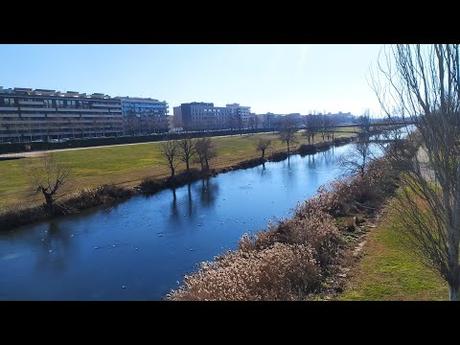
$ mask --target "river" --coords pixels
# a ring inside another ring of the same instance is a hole
[[[172,288],[176,288],[186,274],[195,271],[200,262],[235,248],[243,233],[265,229],[270,221],[290,216],[298,203],[314,195],[319,187],[344,174],[337,160],[349,152],[353,143],[308,156],[294,155],[284,161],[267,163],[263,166],[223,173],[203,181],[198,181],[175,190],[165,190],[152,196],[137,196],[111,207],[104,207],[88,210],[78,215],[64,217],[0,233],[0,300],[161,300]]]

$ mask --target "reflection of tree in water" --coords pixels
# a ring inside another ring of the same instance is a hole
[[[282,174],[285,186],[289,186],[290,187],[294,184],[295,180],[295,176],[297,172],[296,169],[296,164],[295,162],[291,162],[291,160],[288,156],[287,160],[286,165],[282,170]]]
[[[174,188],[171,189],[173,195],[171,205],[171,209],[170,218],[175,221],[178,222],[180,222],[180,215],[179,213],[177,200],[176,189]]]
[[[265,162],[264,162],[261,167],[261,169],[259,169],[260,175],[260,176],[265,177],[263,176],[268,176],[270,175],[270,171],[266,168]]]
[[[192,217],[194,212],[193,211],[193,202],[191,190],[191,185],[190,182],[187,186],[187,197],[188,215],[190,219]]]
[[[44,232],[42,240],[38,243],[40,248],[38,256],[38,266],[42,269],[47,269],[62,270],[66,268],[66,263],[71,255],[72,245],[72,240],[70,232],[60,228],[58,223],[52,220],[49,224],[48,229]]]
[[[322,153],[322,157],[326,166],[330,166],[336,163],[335,156],[334,147],[332,146],[331,148],[323,152]]]
[[[316,157],[315,159],[316,154],[312,155],[308,155],[307,158],[307,163],[308,169],[316,169]]]
[[[212,182],[210,178],[205,178],[207,179],[202,179],[202,183],[200,193],[200,197],[201,205],[205,207],[211,207],[215,202],[217,197],[218,189],[218,184]]]

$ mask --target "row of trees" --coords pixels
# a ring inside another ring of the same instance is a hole
[[[188,139],[166,141],[160,144],[160,151],[162,156],[166,161],[170,170],[170,178],[174,178],[177,165],[181,162],[185,163],[187,173],[189,173],[191,163],[200,163],[202,172],[209,171],[211,160],[216,157],[217,153],[214,144],[210,138],[204,137],[196,140],[187,138]]]

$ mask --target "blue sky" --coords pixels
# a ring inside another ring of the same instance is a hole
[[[377,100],[367,81],[370,65],[376,61],[381,45],[205,45],[201,44],[179,45],[10,45],[3,44],[0,48],[0,87],[24,87],[54,89],[62,91],[99,92],[115,96],[136,96],[157,98],[168,102],[172,113],[172,107],[184,102],[205,101],[220,105],[234,102],[250,106],[255,113],[289,113],[294,112],[307,113],[313,110],[331,112],[344,111],[360,114],[368,107],[374,116],[380,111]]]

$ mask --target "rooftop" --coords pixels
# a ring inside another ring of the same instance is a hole
[[[23,94],[33,96],[54,96],[65,97],[88,98],[94,98],[107,99],[111,99],[111,97],[102,93],[93,93],[92,95],[88,95],[85,93],[80,93],[75,91],[71,91],[63,92],[54,90],[46,89],[18,88],[20,87],[10,88],[6,89],[0,86],[0,93],[17,94]]]

